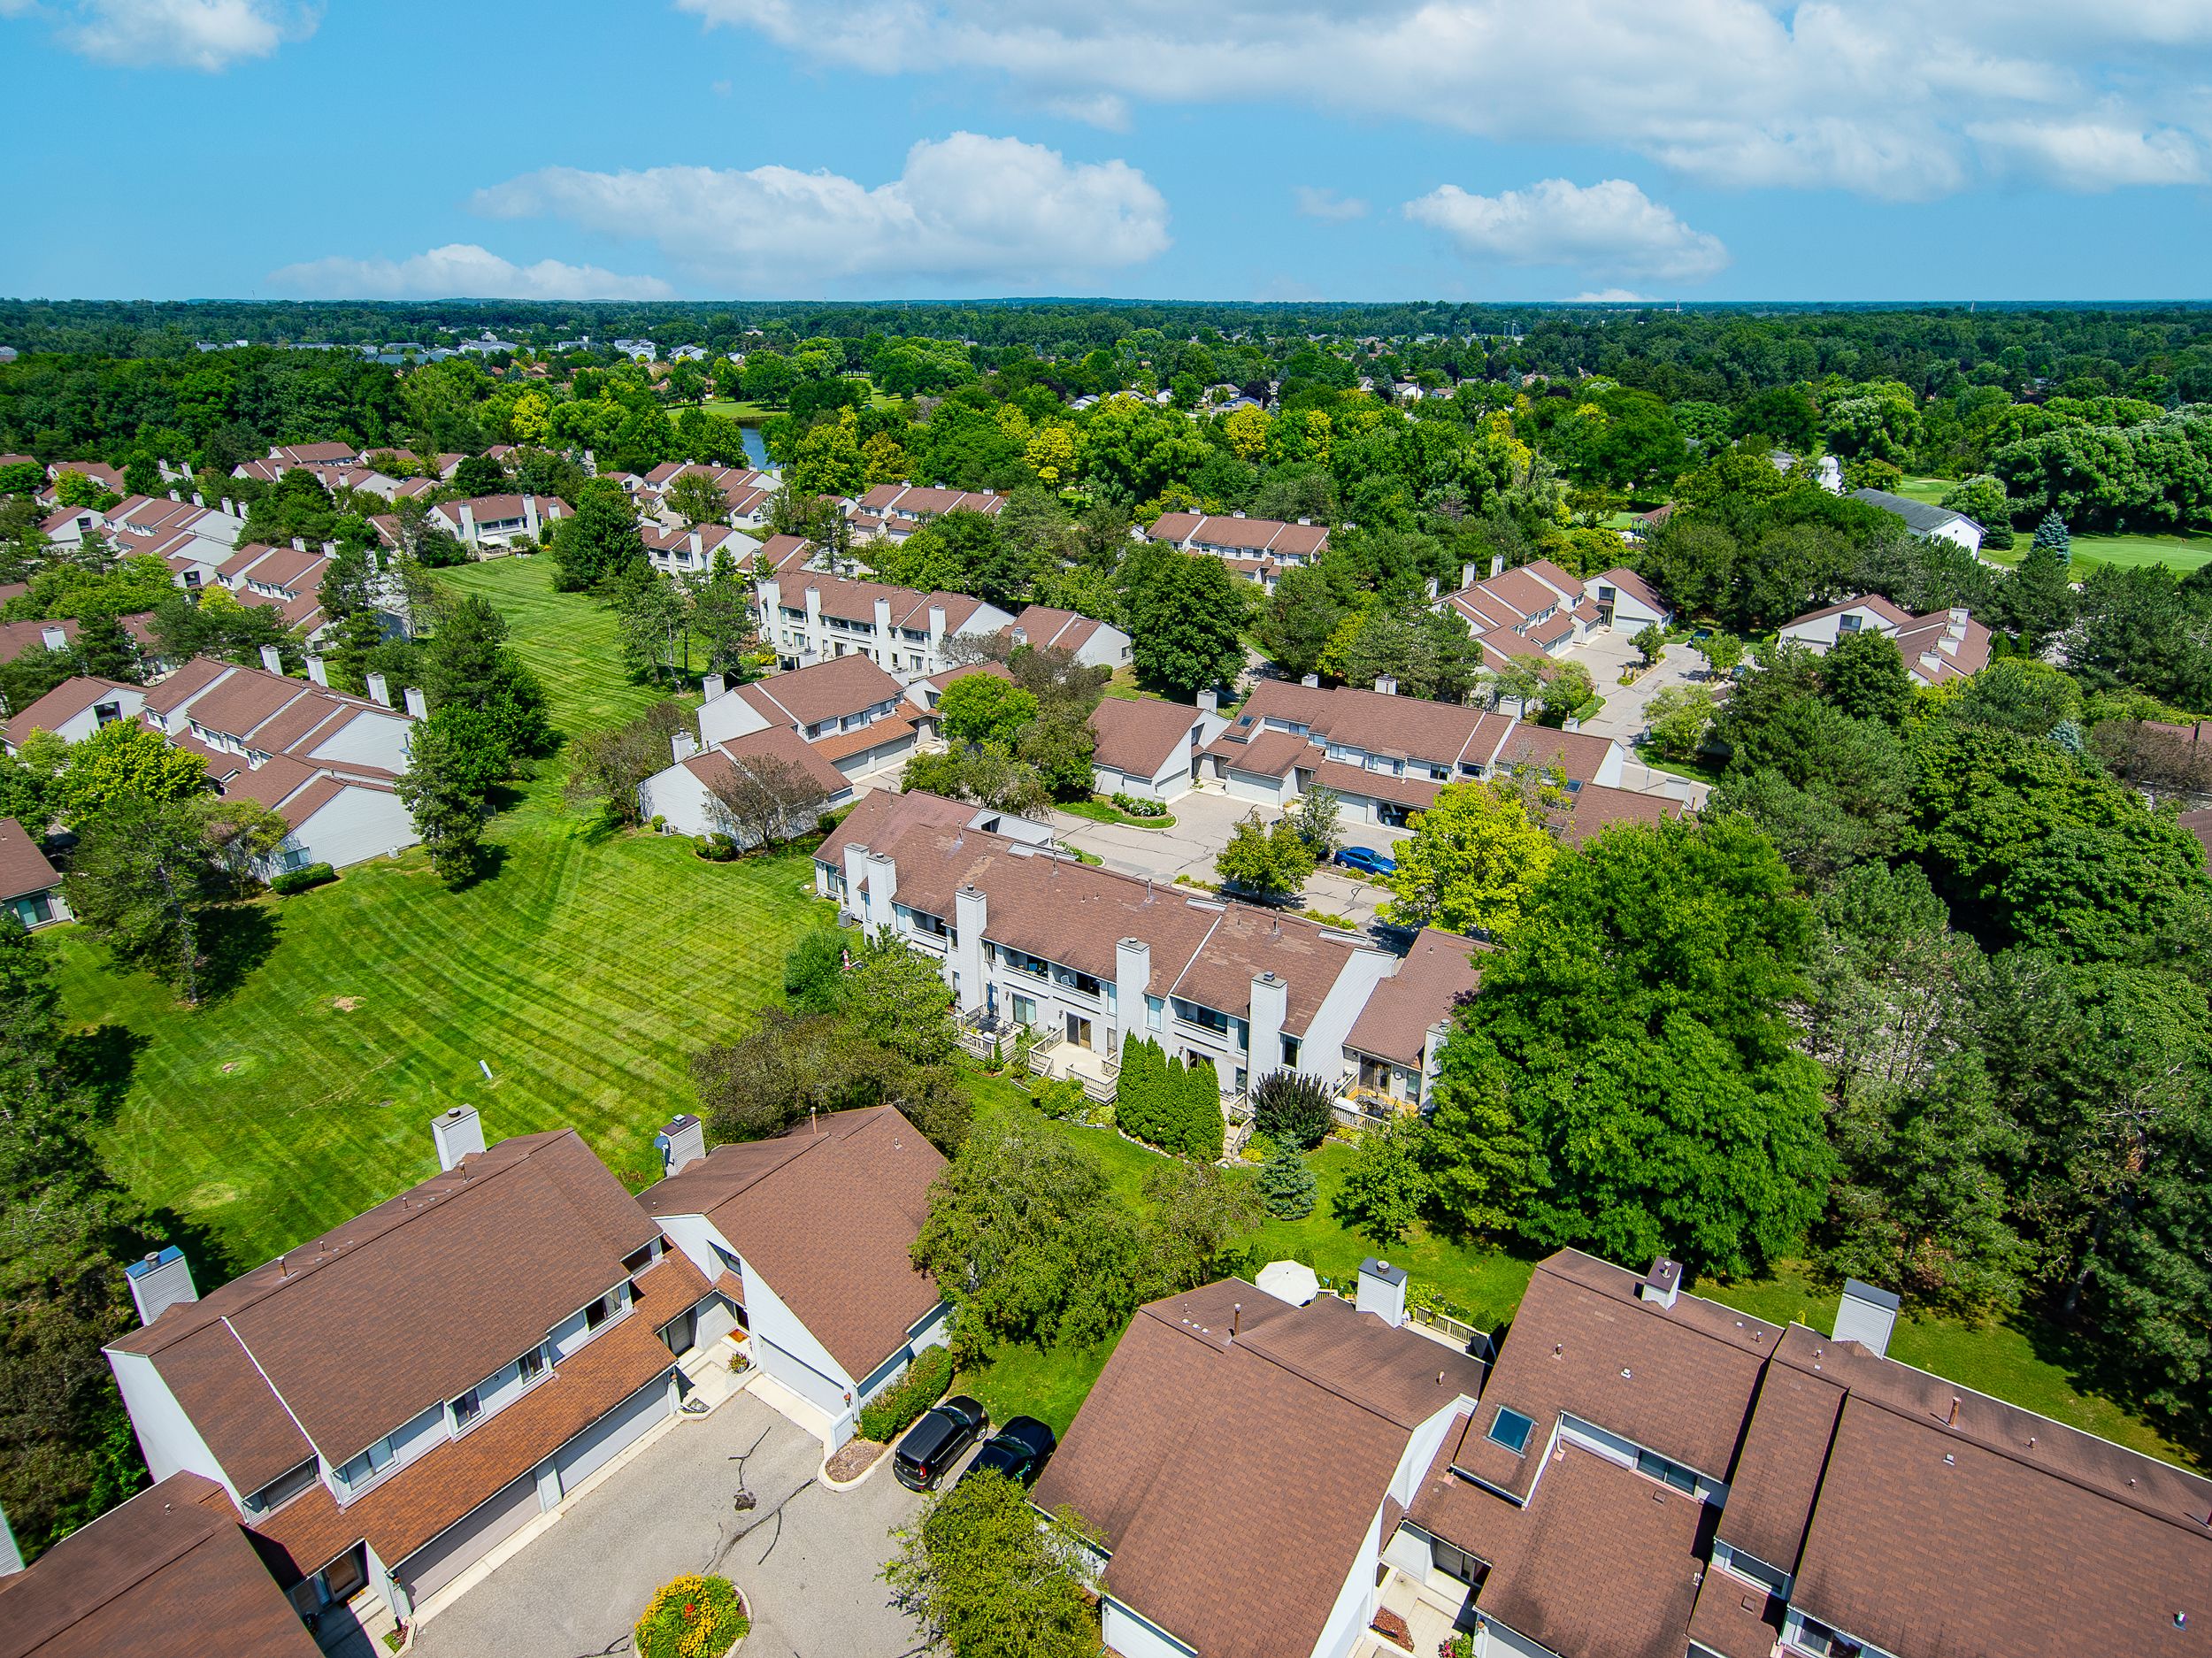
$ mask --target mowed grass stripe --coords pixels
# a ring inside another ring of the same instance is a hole
[[[111,1166],[149,1205],[202,1228],[232,1269],[246,1267],[325,1229],[433,1170],[428,1118],[456,1103],[478,1107],[491,1137],[572,1125],[618,1169],[645,1170],[652,1130],[693,1101],[687,1062],[697,1047],[733,1033],[780,994],[781,961],[796,933],[817,921],[804,856],[715,866],[695,858],[686,841],[605,833],[562,801],[566,763],[556,755],[490,833],[506,856],[495,877],[461,894],[446,891],[419,853],[351,869],[337,885],[262,906],[278,931],[273,949],[229,999],[192,1013],[144,976],[116,974],[101,948],[73,927],[52,934],[70,1016],[88,1025],[113,1020],[142,1038],[128,1093],[105,1139]],[[555,725],[572,735],[632,717],[663,694],[624,678],[613,618],[584,596],[554,594],[549,561],[511,558],[443,572],[456,587],[485,594],[511,622],[512,646],[546,684]]]

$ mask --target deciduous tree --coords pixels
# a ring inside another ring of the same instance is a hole
[[[1415,833],[1395,848],[1396,871],[1383,878],[1395,896],[1386,908],[1389,919],[1408,926],[1435,926],[1449,932],[1502,937],[1510,933],[1528,897],[1559,856],[1559,847],[1539,816],[1558,790],[1525,791],[1508,781],[1450,784],[1440,789],[1434,804],[1411,819]]]

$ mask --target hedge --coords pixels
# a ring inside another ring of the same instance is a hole
[[[904,1378],[863,1407],[857,1422],[860,1437],[877,1443],[888,1443],[941,1399],[951,1384],[954,1364],[949,1348],[931,1346],[916,1357]]]
[[[288,895],[304,891],[336,879],[336,871],[328,863],[316,863],[277,875],[268,883],[272,891]]]

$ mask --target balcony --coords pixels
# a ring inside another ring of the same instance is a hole
[[[1029,1055],[1029,1067],[1033,1073],[1050,1079],[1073,1078],[1082,1086],[1086,1097],[1095,1103],[1110,1104],[1117,1099],[1119,1063],[1075,1042],[1062,1038],[1039,1043]]]

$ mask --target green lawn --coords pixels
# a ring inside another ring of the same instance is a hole
[[[489,832],[506,856],[495,876],[463,893],[447,892],[419,853],[354,867],[333,886],[255,906],[274,923],[275,945],[229,999],[193,1013],[145,976],[114,973],[99,947],[73,926],[50,934],[70,1016],[127,1027],[138,1047],[129,1091],[105,1139],[110,1163],[146,1202],[204,1232],[215,1256],[234,1270],[254,1264],[434,1171],[428,1120],[457,1102],[480,1108],[488,1138],[572,1125],[635,1185],[652,1173],[651,1132],[693,1101],[686,1063],[691,1050],[739,1029],[752,1009],[780,995],[782,958],[797,933],[818,918],[804,854],[721,865],[697,860],[684,839],[608,833],[561,802],[558,757]],[[515,622],[514,646],[549,683],[556,723],[572,733],[627,717],[657,695],[619,675],[606,614],[580,596],[553,595],[545,560],[504,559],[449,572],[455,584],[488,594]]]
[[[2104,564],[2129,567],[2162,564],[2184,574],[2212,563],[2212,535],[2083,533],[2072,536],[2071,560],[2081,572]],[[1954,480],[1932,478],[1907,478],[1894,492],[1932,504],[1939,504],[1942,495],[1956,486]],[[1984,548],[1983,557],[1993,563],[2008,567],[2017,564],[2032,540],[2032,529],[2016,531],[2015,545],[2008,549]]]
[[[631,682],[620,668],[621,649],[618,625],[612,612],[581,595],[554,591],[555,566],[549,557],[505,557],[437,572],[441,582],[488,599],[511,623],[510,644],[547,686],[556,725],[567,735],[599,729],[627,721],[667,693],[663,689]]]

